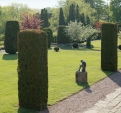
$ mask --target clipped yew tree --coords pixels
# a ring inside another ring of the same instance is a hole
[[[19,105],[21,108],[25,108],[32,109],[39,111],[47,108],[48,94],[48,64],[47,51],[48,47],[47,40],[47,34],[43,30],[37,29],[38,27],[35,29],[34,30],[33,27],[29,27],[26,30],[27,26],[25,29],[20,31],[18,35],[18,70],[17,68],[18,74],[18,91]],[[31,21],[29,20],[31,23],[33,22],[31,19]],[[28,22],[25,21],[26,25]],[[32,29],[28,29],[30,28],[32,28]],[[37,19],[36,21],[38,21]],[[23,27],[24,29],[24,26]]]
[[[70,43],[70,39],[68,35],[67,35],[65,31],[66,27],[67,26],[59,26],[58,28],[57,39],[57,43],[62,43],[63,44]]]
[[[17,37],[18,33],[20,30],[18,21],[7,21],[6,23],[5,30],[5,34],[4,45],[6,53],[13,54],[15,54],[17,51]]]
[[[48,38],[48,48],[51,48],[51,35],[50,31],[46,30],[48,29],[43,29],[43,32],[44,30],[47,34]]]
[[[43,30],[50,32],[51,42],[52,44],[54,41],[53,33],[52,29],[48,28],[43,28]]]
[[[101,32],[101,37],[102,35],[101,40],[101,69],[104,71],[117,71],[117,25],[113,23],[104,23],[103,25],[102,23]]]

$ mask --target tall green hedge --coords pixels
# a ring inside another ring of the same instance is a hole
[[[52,47],[51,46],[51,35],[50,31],[49,31],[45,29],[42,29],[47,33],[48,39],[48,48]]]
[[[44,28],[41,30],[44,30],[50,32],[51,42],[52,43],[54,43],[54,39],[52,30],[49,28]]]
[[[5,31],[5,35],[4,44],[6,53],[13,54],[15,54],[17,51],[17,37],[18,33],[20,30],[18,21],[8,21],[6,22]]]
[[[101,37],[102,35],[101,39],[102,37],[101,46],[101,67],[103,71],[117,71],[117,25],[112,23],[104,23],[103,25],[102,23],[101,32]]]
[[[46,108],[47,107],[48,95],[48,69],[47,50],[47,34],[43,31],[37,30],[24,30],[26,31],[21,31],[18,35],[18,90],[19,106],[23,108],[25,108],[37,110],[42,110]]]
[[[57,39],[57,43],[62,43],[63,44],[70,43],[70,39],[68,35],[67,37],[65,30],[66,26],[59,26],[58,28]]]

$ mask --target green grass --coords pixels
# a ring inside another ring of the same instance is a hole
[[[95,48],[92,48],[95,50],[87,50],[85,51],[80,49],[74,50],[73,49],[69,47],[65,48],[64,47],[58,52],[56,52],[52,49],[48,50],[48,58],[49,84],[49,92],[48,105],[52,105],[61,100],[68,97],[68,96],[73,94],[83,89],[84,88],[82,85],[78,85],[75,81],[75,74],[76,70],[78,70],[80,63],[81,58],[87,62],[87,66],[88,78],[89,85],[91,85],[106,77],[112,73],[113,72],[105,72],[101,71],[100,65],[101,61],[100,56],[101,52],[97,50],[99,49],[100,51],[100,41],[93,41],[92,44],[93,44]],[[0,54],[0,113],[35,113],[35,111],[23,109],[19,109],[18,104],[18,97],[17,84],[18,80],[17,71],[17,55]],[[118,54],[118,62],[121,62],[121,51],[119,51]],[[121,68],[121,64],[118,64],[118,69]]]

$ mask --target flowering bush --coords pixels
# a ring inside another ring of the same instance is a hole
[[[70,21],[70,24],[69,22],[67,28],[65,28],[65,31],[67,35],[72,39],[70,40],[79,40],[80,39],[81,41],[82,37],[83,36],[81,36],[84,31],[84,27],[82,23],[80,21],[79,24],[76,20],[75,22]]]
[[[85,40],[89,38],[90,36],[96,32],[98,32],[98,30],[94,29],[91,25],[87,25],[85,26],[80,22],[76,22],[78,21],[73,22],[71,21],[68,25],[68,26],[65,30],[66,34],[70,36],[71,40]]]
[[[22,30],[29,29],[41,29],[42,25],[41,27],[43,21],[39,19],[39,15],[38,14],[34,15],[29,14],[25,14],[22,16],[23,20],[21,23],[21,28]]]
[[[94,26],[96,29],[100,29],[103,23],[104,22],[96,22],[94,25]]]

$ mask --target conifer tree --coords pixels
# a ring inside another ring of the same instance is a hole
[[[44,20],[44,11],[45,10],[41,9],[40,19],[43,20]]]
[[[68,21],[69,23],[72,17],[70,16],[72,16],[71,13],[71,6],[70,4],[69,11]]]
[[[84,13],[83,13],[80,15],[80,19],[84,26],[86,25]]]
[[[59,25],[65,25],[65,21],[63,12],[62,8],[60,8],[59,19]]]
[[[75,21],[75,7],[73,3],[72,5],[70,5],[69,11],[69,15],[68,22],[73,21]]]
[[[48,27],[49,26],[48,15],[47,10],[45,8],[44,20],[44,26],[42,27]]]
[[[43,22],[42,28],[47,27],[49,26],[48,15],[48,13],[46,9],[45,8],[41,10],[41,12],[40,19],[44,21]]]
[[[75,21],[75,8],[74,4],[72,4],[71,11],[72,16],[70,17],[72,17],[71,20],[71,21]]]
[[[86,16],[86,24],[89,25],[90,24],[90,20],[89,16]]]
[[[80,20],[80,15],[79,10],[79,6],[77,4],[76,8],[75,17],[75,21],[76,19],[78,23]]]

